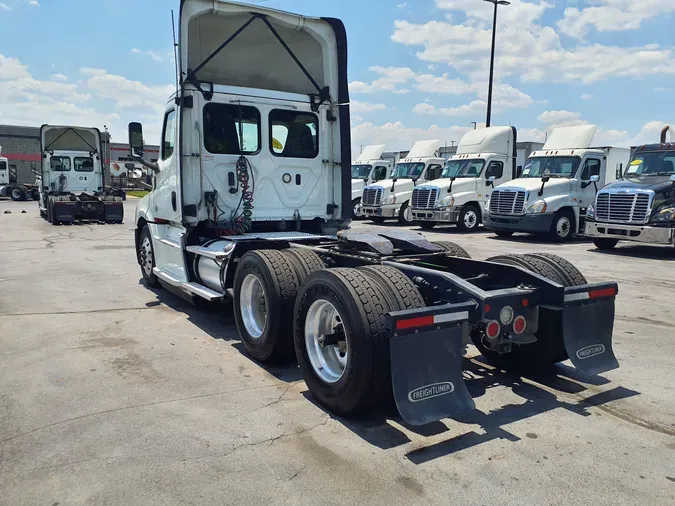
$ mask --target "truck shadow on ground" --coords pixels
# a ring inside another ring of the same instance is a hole
[[[422,426],[409,426],[398,414],[393,402],[380,411],[357,418],[343,418],[328,412],[308,391],[302,392],[306,399],[339,423],[372,446],[387,450],[411,443],[410,433],[434,439],[434,443],[409,451],[405,457],[414,463],[420,464],[498,439],[518,442],[521,438],[503,428],[510,424],[558,409],[563,409],[580,416],[592,416],[588,408],[602,406],[613,401],[640,395],[639,392],[620,387],[588,395],[582,395],[592,387],[609,383],[604,377],[588,378],[581,375],[573,368],[559,363],[550,372],[523,376],[496,369],[483,363],[484,358],[480,356],[465,360],[464,377],[468,390],[474,399],[480,398],[496,388],[507,388],[524,402],[508,404],[488,413],[477,410],[457,416],[452,420],[435,422]],[[251,359],[238,339],[231,304],[225,303],[195,306],[167,289],[151,289],[158,299],[147,303],[148,308],[163,304],[178,312],[185,314],[188,320],[214,339],[227,341],[255,366],[263,369],[281,381],[292,383],[303,379],[297,363],[278,365],[264,365]],[[438,442],[444,433],[457,430],[457,423],[481,427],[483,434],[472,429],[467,432]],[[529,433],[526,437],[538,437]]]
[[[575,236],[562,243],[558,242],[555,242],[543,235],[525,234],[515,234],[510,237],[499,237],[495,235],[488,237],[490,240],[519,243],[528,244],[539,244],[554,247],[563,247],[570,244],[578,244],[589,243],[589,240],[581,236]]]
[[[587,251],[594,254],[621,257],[627,257],[647,259],[671,261],[675,261],[675,247],[671,246],[641,245],[634,245],[630,246],[624,246],[615,248],[611,250],[601,250],[593,247]]]
[[[434,442],[426,446],[419,447],[406,453],[406,458],[417,465],[498,439],[505,439],[514,443],[520,441],[520,437],[506,430],[505,426],[558,409],[564,409],[574,414],[587,417],[592,415],[588,408],[602,406],[613,401],[640,395],[638,392],[621,387],[573,399],[569,398],[587,391],[588,387],[578,382],[577,374],[566,375],[574,369],[558,365],[550,373],[524,377],[498,370],[481,363],[480,358],[465,361],[465,384],[474,399],[482,397],[495,388],[508,388],[525,402],[504,405],[498,409],[485,413],[477,409],[471,412],[456,416],[453,420],[441,421],[417,427],[406,424],[397,413],[394,406],[364,418],[356,419],[345,419],[331,414],[314,401],[308,391],[305,397],[366,442],[383,450],[387,450],[413,443],[406,431],[423,437],[434,438]],[[457,432],[458,423],[481,427],[482,434],[474,429],[441,441],[437,440],[446,432]],[[597,384],[609,383],[605,378],[599,378]],[[527,433],[528,438],[539,437],[533,433]]]

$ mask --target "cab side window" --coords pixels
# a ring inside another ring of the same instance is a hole
[[[491,177],[495,177],[497,179],[503,178],[503,173],[504,167],[503,162],[499,161],[491,161],[486,172],[485,178],[488,179]]]
[[[580,179],[584,181],[588,181],[591,176],[595,175],[600,176],[600,168],[601,164],[600,160],[596,159],[587,159],[584,164],[581,174]]]
[[[166,160],[172,156],[175,146],[175,121],[176,111],[172,110],[166,113],[162,137],[161,156],[162,160]]]
[[[427,175],[426,179],[429,180],[434,180],[440,178],[441,173],[442,169],[441,165],[435,164],[434,165],[430,165],[427,170]]]
[[[376,166],[373,171],[372,179],[375,181],[378,181],[386,179],[387,168],[383,166]]]

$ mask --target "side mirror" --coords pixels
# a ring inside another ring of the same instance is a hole
[[[543,175],[541,179],[542,183],[546,183],[550,181],[550,176],[546,175]]]
[[[599,175],[592,175],[590,178],[590,182],[595,183],[599,182]]]
[[[143,157],[144,151],[143,137],[143,133],[142,124],[137,122],[132,122],[128,124],[128,129],[130,152],[131,156]]]
[[[496,181],[496,177],[494,176],[490,176],[486,182],[487,187],[488,186],[493,186],[494,188],[494,182]]]

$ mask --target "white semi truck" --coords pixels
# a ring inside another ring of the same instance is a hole
[[[438,224],[456,224],[459,229],[465,232],[469,232],[477,230],[482,221],[483,209],[494,187],[516,177],[517,154],[516,149],[517,132],[515,127],[489,127],[471,130],[463,136],[457,148],[457,153],[447,161],[440,178],[417,186],[413,191],[411,204],[413,219],[418,222],[422,229],[429,230]]]
[[[8,158],[2,156],[2,148],[0,145],[0,196],[5,197],[9,197],[15,201],[22,201],[30,198],[37,200],[39,196],[38,188],[35,184],[27,183],[22,183],[17,180],[16,170],[10,166]]]
[[[630,149],[615,147],[590,147],[596,130],[594,125],[558,127],[552,131],[542,149],[532,153],[524,166],[520,177],[496,187],[484,209],[484,226],[502,237],[509,237],[515,232],[521,232],[545,235],[557,242],[569,240],[573,235],[583,233],[586,210],[594,200],[599,188],[620,177],[630,158]]]
[[[102,161],[101,136],[100,131],[96,128],[70,126],[42,125],[40,133],[42,160],[40,174],[38,178],[39,192],[39,213],[52,224],[71,223],[78,220],[98,221],[112,223],[122,223],[124,215],[122,197],[107,195],[104,182],[105,178]]]
[[[357,218],[357,212],[365,186],[389,178],[393,164],[391,160],[385,160],[381,158],[385,148],[385,144],[380,145],[373,145],[365,147],[357,159],[352,165],[352,197],[353,219]]]
[[[140,123],[129,124],[131,154],[155,172],[155,189],[137,203],[135,241],[143,281],[149,286],[162,286],[189,300],[216,302],[232,298],[237,330],[247,354],[261,362],[297,360],[310,393],[333,413],[349,415],[374,409],[393,398],[406,422],[418,425],[456,415],[475,406],[461,376],[464,345],[472,340],[489,361],[510,368],[542,367],[569,358],[581,372],[592,375],[618,367],[611,345],[616,282],[589,284],[576,269],[557,256],[513,255],[485,261],[471,260],[467,252],[453,243],[429,243],[420,233],[407,231],[361,232],[347,229],[351,220],[351,158],[346,30],[338,19],[306,17],[259,7],[211,0],[184,0],[181,4],[179,34],[179,89],[166,104],[159,161],[155,164],[142,160],[143,136]]]
[[[406,157],[400,160],[396,165],[389,179],[385,179],[364,188],[360,207],[357,211],[358,215],[369,218],[376,223],[382,223],[387,219],[398,219],[399,223],[408,225],[413,223],[413,214],[410,202],[415,185],[440,178],[445,160],[438,156],[439,140],[417,141]]]

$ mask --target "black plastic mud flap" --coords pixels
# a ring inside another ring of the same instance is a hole
[[[396,333],[391,339],[390,349],[393,392],[398,411],[404,420],[411,425],[418,426],[454,416],[475,409],[475,404],[465,385],[462,373],[464,342],[469,332],[469,324],[465,322],[439,328],[435,326]]]
[[[77,202],[63,201],[54,202],[53,210],[54,220],[61,222],[71,222],[75,221],[77,213]]]
[[[615,303],[613,298],[567,306],[563,310],[563,334],[565,347],[572,363],[583,375],[592,376],[618,368],[619,364],[612,350],[612,338],[615,309]]]

